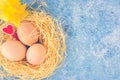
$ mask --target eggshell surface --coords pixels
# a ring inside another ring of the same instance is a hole
[[[30,64],[35,65],[41,64],[44,60],[46,54],[46,50],[44,46],[40,44],[35,44],[31,46],[28,50],[26,56],[27,60]]]
[[[38,41],[38,32],[36,28],[32,23],[28,22],[21,22],[21,23],[18,29],[17,28],[17,33],[20,40],[20,41],[26,45],[30,46]]]
[[[27,48],[26,50],[26,48],[20,41],[14,40],[10,40],[6,41],[6,42],[2,44],[1,48],[1,52],[4,57],[11,61],[19,61],[25,58]]]

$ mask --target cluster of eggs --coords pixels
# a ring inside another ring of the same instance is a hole
[[[11,61],[20,61],[26,59],[29,63],[33,65],[37,65],[41,64],[44,60],[46,54],[46,50],[44,46],[42,44],[38,43],[38,32],[36,28],[32,23],[28,22],[21,22],[21,23],[18,29],[17,28],[17,33],[19,40],[8,40],[2,44],[1,48],[1,52],[4,57]]]

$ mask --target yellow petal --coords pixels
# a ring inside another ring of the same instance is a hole
[[[17,28],[21,20],[22,21],[28,14],[28,12],[26,10],[26,6],[24,3],[23,6],[20,2],[20,0],[0,0],[0,19],[5,20],[3,21],[9,22],[13,24],[14,24]]]

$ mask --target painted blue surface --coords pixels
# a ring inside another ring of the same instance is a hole
[[[64,22],[63,27],[64,30],[66,35],[66,39],[67,49],[66,51],[67,55],[64,63],[62,67],[55,71],[53,75],[46,79],[42,79],[45,80],[120,80],[120,0],[43,0],[47,3],[49,12],[50,12],[53,17],[60,18],[60,20]],[[33,0],[28,0],[31,1]]]
[[[67,36],[66,42],[67,44],[67,54],[66,59],[62,67],[54,72],[53,76],[47,79],[50,80],[120,80],[120,0],[55,0],[49,1],[51,0],[45,0],[48,5],[49,10],[51,14],[55,17],[59,18],[60,17],[62,21],[65,21],[63,28],[64,29]]]

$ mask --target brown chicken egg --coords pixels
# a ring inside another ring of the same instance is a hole
[[[11,61],[19,61],[25,58],[27,48],[26,50],[26,48],[20,41],[14,40],[10,40],[6,41],[6,42],[2,44],[1,48],[1,52],[4,57]]]
[[[33,65],[38,65],[43,62],[46,54],[46,50],[44,46],[40,44],[35,44],[31,46],[28,50],[26,56],[28,62]]]
[[[38,41],[38,32],[36,28],[32,23],[28,22],[21,22],[21,23],[18,29],[17,30],[18,37],[22,43],[24,43],[26,45],[30,46]]]

